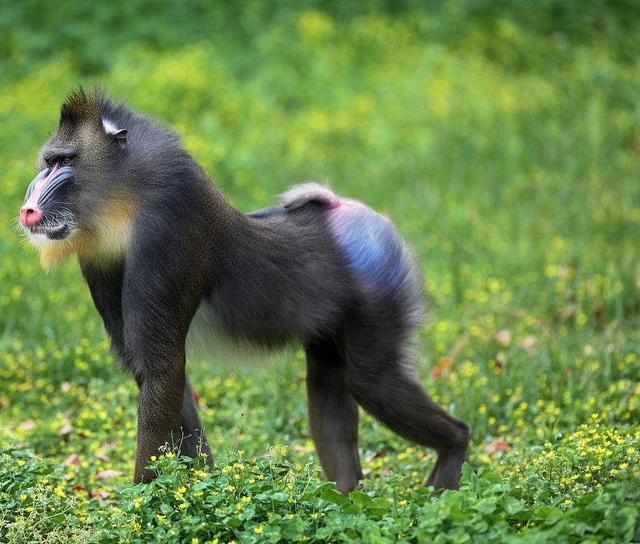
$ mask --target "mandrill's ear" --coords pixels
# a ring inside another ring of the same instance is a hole
[[[109,133],[109,134],[118,144],[120,148],[125,148],[127,143],[127,137],[128,133],[127,129],[120,129],[115,132]]]
[[[111,138],[118,144],[120,148],[126,147],[127,141],[127,136],[128,132],[127,129],[118,129],[116,125],[111,121],[102,117],[102,125],[104,130],[107,135]]]

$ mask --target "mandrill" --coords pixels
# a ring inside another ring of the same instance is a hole
[[[43,265],[48,268],[74,252],[116,352],[139,386],[138,431],[134,482],[147,481],[155,476],[145,466],[161,445],[179,438],[182,454],[212,453],[204,436],[185,368],[185,345],[188,334],[205,336],[210,343],[253,347],[269,351],[294,342],[306,348],[308,408],[311,432],[325,475],[345,494],[355,487],[362,475],[358,451],[358,405],[404,438],[436,450],[438,458],[427,482],[437,488],[457,488],[469,441],[469,427],[433,402],[418,382],[410,359],[412,335],[422,318],[421,277],[408,250],[389,220],[361,203],[337,196],[327,188],[310,182],[293,188],[282,196],[279,205],[248,214],[233,209],[197,162],[181,147],[179,137],[159,123],[105,97],[99,90],[87,94],[80,88],[69,95],[62,107],[59,125],[38,154],[37,175],[28,188],[19,218],[32,244],[39,249]]]

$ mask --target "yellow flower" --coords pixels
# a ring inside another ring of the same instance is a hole
[[[62,497],[61,498],[65,497],[65,493],[61,486],[57,486],[54,490],[54,494],[58,497]]]
[[[255,528],[254,531],[256,534],[261,534],[264,530],[265,529],[261,526],[259,526]]]

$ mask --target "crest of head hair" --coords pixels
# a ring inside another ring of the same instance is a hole
[[[100,109],[98,104],[103,95],[100,89],[94,89],[91,94],[87,94],[82,87],[78,87],[69,94],[63,104],[61,111],[60,124],[68,124],[66,123],[76,124],[83,121],[101,122]]]

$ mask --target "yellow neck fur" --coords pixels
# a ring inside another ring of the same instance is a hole
[[[98,219],[89,231],[78,231],[66,239],[46,246],[40,249],[40,257],[42,265],[47,270],[61,263],[74,252],[83,259],[99,264],[106,264],[121,259],[131,244],[133,229],[134,202],[130,199],[117,199],[106,203],[97,215]]]

